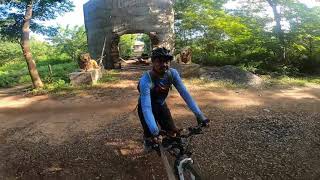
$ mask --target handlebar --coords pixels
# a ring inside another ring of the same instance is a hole
[[[171,136],[173,135],[165,131],[160,131],[160,135],[164,136],[162,143],[154,143],[152,146],[153,149],[157,151],[160,156],[161,149],[167,151],[172,155],[178,158],[185,155],[189,156],[193,153],[189,150],[190,142],[193,136],[198,135],[203,133],[202,127],[208,127],[208,124],[198,124],[200,125],[194,127],[190,127],[186,129],[182,129],[177,132],[176,136]],[[180,134],[184,132],[187,132],[183,134]]]
[[[163,136],[163,139],[161,145],[164,145],[162,146],[167,147],[174,144],[176,145],[184,143],[186,143],[187,139],[191,137],[196,135],[203,134],[203,133],[202,129],[203,125],[197,125],[199,126],[191,127],[190,127],[186,129],[182,129],[177,132],[176,136],[171,136],[173,135],[165,131],[160,131],[159,135]],[[156,148],[161,144],[154,143],[152,147]]]
[[[201,125],[199,125],[195,127],[189,127],[188,129],[189,133],[188,134],[183,136],[183,135],[181,136],[186,138],[194,135],[196,135],[203,134],[202,127],[204,126]]]
[[[161,130],[159,134],[162,136],[164,136],[164,139],[172,139],[183,138],[187,138],[194,135],[203,134],[202,128],[203,126],[201,125],[197,125],[199,126],[191,127],[190,127],[186,129],[180,129],[180,130],[176,132],[176,136],[174,136],[166,131],[162,130]],[[182,134],[180,133],[185,133],[183,132],[187,132],[186,134]]]

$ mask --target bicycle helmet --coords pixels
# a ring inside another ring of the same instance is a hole
[[[163,58],[170,61],[173,60],[173,56],[170,54],[170,50],[167,49],[163,47],[161,48],[157,48],[152,51],[151,59],[152,61],[156,59],[157,58]]]

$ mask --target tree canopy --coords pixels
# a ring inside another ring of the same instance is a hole
[[[1,38],[4,38],[18,41],[20,38],[20,44],[22,49],[23,55],[26,61],[31,79],[33,84],[34,88],[39,88],[43,87],[43,83],[40,77],[37,69],[36,64],[32,56],[32,52],[30,48],[30,28],[33,32],[43,34],[50,35],[54,34],[56,29],[53,27],[45,26],[40,22],[56,18],[60,14],[73,10],[73,3],[69,0],[17,0],[13,1],[9,0],[4,0],[0,7],[0,30]]]
[[[43,25],[43,22],[49,20],[57,18],[58,16],[62,14],[73,10],[74,6],[71,0],[33,0],[32,19],[30,23],[30,28],[32,32],[46,35],[50,36],[55,34],[57,31],[57,27],[47,26]],[[26,5],[32,0],[14,0],[16,1],[8,0],[2,0],[3,4],[0,5],[0,32],[1,36],[16,40],[20,39],[22,35],[22,30],[24,15],[25,17]]]
[[[320,7],[309,7],[297,0],[260,0],[256,1],[248,0],[236,0],[239,7],[232,9],[227,9],[224,5],[231,1],[221,0],[177,0],[175,5],[176,15],[176,44],[178,50],[184,46],[191,46],[194,52],[194,56],[196,61],[203,64],[214,65],[220,65],[231,64],[249,67],[253,70],[282,70],[287,69],[298,72],[311,72],[317,69],[320,64],[319,28],[320,18]]]
[[[76,59],[80,53],[83,53],[88,52],[87,38],[84,26],[77,26],[71,27],[67,26],[66,28],[62,27],[59,27],[58,32],[56,35],[49,39],[51,40],[51,41],[57,48],[61,53],[66,53],[71,59],[76,60]]]

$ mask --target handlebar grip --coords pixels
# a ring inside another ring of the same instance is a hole
[[[204,133],[202,131],[202,127],[201,129],[202,126],[198,126],[196,127],[189,127],[188,129],[191,135],[192,134],[199,134]]]

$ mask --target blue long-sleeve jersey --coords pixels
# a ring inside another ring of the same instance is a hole
[[[140,80],[139,84],[140,96],[139,100],[141,104],[143,115],[147,125],[150,131],[153,135],[158,135],[159,131],[156,121],[152,112],[152,103],[157,103],[163,105],[165,101],[168,94],[169,88],[173,84],[190,109],[194,113],[196,117],[203,120],[205,118],[203,114],[187,90],[182,81],[176,69],[170,68],[165,74],[163,78],[152,79],[149,71],[144,73]]]

